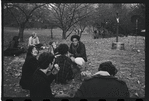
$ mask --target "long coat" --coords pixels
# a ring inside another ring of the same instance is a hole
[[[85,80],[80,87],[80,90],[79,88],[75,95],[75,97],[97,97],[108,98],[106,97],[110,98],[114,98],[117,97],[115,98],[124,97],[129,97],[129,92],[127,86],[125,82],[117,79],[117,78],[110,76],[104,76],[98,75],[88,80]]]
[[[76,46],[72,45],[74,44],[72,42],[70,46],[69,52],[74,55],[75,59],[77,57],[82,57],[86,62],[87,60],[86,53],[86,49],[84,44],[83,43],[79,41],[79,44]]]
[[[20,81],[20,86],[24,89],[30,90],[30,84],[32,80],[33,79],[31,79],[33,74],[35,71],[39,66],[38,61],[35,57],[31,56],[27,56],[24,65],[23,63],[22,71],[22,75]]]
[[[38,68],[33,75],[32,80],[30,92],[30,97],[36,97],[45,98],[54,97],[52,94],[51,87],[50,86],[52,82],[55,78],[55,75],[51,74],[48,76],[40,70]]]

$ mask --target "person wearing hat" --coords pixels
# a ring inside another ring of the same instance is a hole
[[[52,93],[50,86],[52,82],[55,78],[57,73],[58,73],[59,69],[59,65],[58,64],[54,64],[54,67],[53,65],[54,59],[54,55],[50,53],[45,52],[41,54],[38,59],[39,64],[39,68],[37,69],[33,75],[32,80],[30,91],[30,97],[33,98],[45,98],[54,97],[54,95]]]
[[[89,79],[84,80],[84,81],[78,90],[75,94],[75,97],[96,97],[109,98],[113,98],[117,97],[115,98],[125,97],[129,97],[129,93],[128,88],[125,82],[121,80],[119,80],[115,77],[114,77],[117,72],[117,70],[114,65],[113,65],[111,61],[108,61],[101,63],[98,69],[98,72],[88,78]]]
[[[28,46],[36,46],[38,48],[36,49],[41,49],[43,45],[44,44],[41,44],[37,35],[37,33],[33,32],[31,36],[29,38],[28,42]]]

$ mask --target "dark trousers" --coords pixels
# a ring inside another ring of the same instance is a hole
[[[40,48],[44,45],[40,43],[35,45],[38,50],[41,50],[43,48]]]
[[[74,75],[74,79],[81,79],[81,74],[80,76],[81,72],[80,69],[76,63],[73,63],[73,67],[72,70]]]
[[[23,48],[8,48],[3,52],[4,56],[18,56],[24,53],[26,53],[26,50]]]

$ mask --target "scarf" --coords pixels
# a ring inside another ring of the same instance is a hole
[[[77,53],[77,49],[79,46],[79,42],[77,46],[74,46],[72,43],[72,50],[75,52],[73,53]]]
[[[110,76],[110,74],[106,71],[99,71],[92,75],[93,76],[99,75],[104,76]]]

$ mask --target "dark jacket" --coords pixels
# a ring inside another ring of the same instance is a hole
[[[56,74],[56,78],[55,82],[58,83],[65,84],[68,79],[68,81],[71,80],[73,78],[72,65],[72,60],[71,62],[70,58],[66,57],[68,56],[62,55],[60,56],[58,56],[55,60],[55,64],[58,64],[60,68],[60,69],[57,75]]]
[[[30,87],[31,79],[33,74],[38,67],[39,67],[38,62],[38,61],[35,57],[31,56],[27,56],[24,64],[23,65],[22,70],[22,74],[20,82],[21,87],[24,89],[28,89],[29,91]]]
[[[86,49],[84,44],[83,43],[79,41],[79,44],[76,46],[72,45],[74,44],[72,42],[70,46],[69,52],[74,55],[75,59],[77,57],[82,57],[86,62],[87,60],[86,53]]]
[[[80,89],[79,88],[75,95],[75,97],[101,97],[105,98],[109,97],[107,98],[124,97],[129,97],[129,92],[127,86],[125,82],[117,79],[117,78],[110,76],[105,76],[97,75],[97,76],[90,78],[92,79],[86,80],[84,81],[81,86]]]
[[[30,92],[30,97],[36,97],[45,98],[54,97],[52,94],[51,87],[50,87],[52,82],[55,78],[56,77],[52,74],[51,74],[48,76],[40,70],[38,68],[33,75],[32,80]]]

